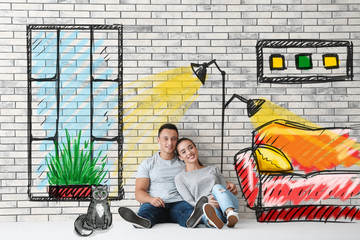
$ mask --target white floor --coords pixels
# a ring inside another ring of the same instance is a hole
[[[173,240],[178,239],[184,240],[188,239],[209,240],[215,239],[220,240],[236,239],[243,240],[259,239],[294,240],[323,240],[321,239],[330,240],[335,239],[339,240],[352,239],[358,239],[359,235],[360,223],[319,223],[315,222],[273,223],[259,223],[255,220],[247,219],[243,219],[235,228],[231,229],[225,227],[220,230],[214,229],[210,229],[203,227],[192,229],[183,228],[175,224],[166,223],[157,225],[151,229],[134,229],[131,224],[124,221],[114,221],[110,229],[103,231],[99,230],[90,235],[87,239],[116,240],[164,240],[169,239]],[[2,222],[0,225],[0,239],[7,240],[30,240],[35,239],[39,240],[44,239],[59,240],[86,239],[86,238],[78,236],[74,230],[72,222],[29,222],[7,223]]]

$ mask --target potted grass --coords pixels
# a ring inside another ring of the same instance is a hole
[[[105,168],[106,164],[107,154],[102,158],[100,157],[102,152],[101,150],[96,157],[92,158],[93,144],[88,141],[84,142],[83,147],[81,147],[81,130],[79,131],[78,136],[71,141],[71,138],[69,133],[66,128],[66,143],[59,144],[58,142],[55,142],[55,155],[49,154],[45,159],[49,169],[47,175],[49,183],[49,196],[56,199],[88,199],[91,195],[91,185],[100,185],[108,172]]]

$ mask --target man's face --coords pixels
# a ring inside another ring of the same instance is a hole
[[[163,129],[157,139],[160,147],[160,152],[162,153],[169,154],[173,154],[175,151],[176,144],[178,139],[178,135],[176,131],[172,129]]]

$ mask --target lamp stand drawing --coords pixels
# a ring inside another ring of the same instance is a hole
[[[233,94],[233,96],[224,104],[223,111],[223,120],[224,120],[224,116],[225,110],[228,106],[235,98],[247,104],[247,114],[249,118],[250,118],[256,114],[261,108],[262,106],[266,101],[263,99],[247,99],[239,95],[235,94]],[[222,123],[222,139],[221,152],[221,156],[223,156],[223,145],[224,131],[223,133],[224,127],[224,121]],[[221,157],[221,168],[222,170],[223,161]]]
[[[220,69],[215,59],[214,59],[209,62],[205,62],[202,64],[191,63],[191,67],[194,73],[203,84],[205,83],[207,70],[206,70],[210,65],[215,64],[216,68],[218,69],[222,76],[222,127],[221,125],[222,130],[221,143],[221,148],[223,148],[223,135],[224,127],[225,107],[225,78],[226,72]],[[223,169],[223,152],[221,149],[221,173]],[[195,71],[195,68],[199,68],[197,69]]]
[[[206,79],[207,69],[210,65],[215,64],[215,65],[220,72],[222,76],[222,112],[221,135],[221,173],[223,170],[223,154],[224,134],[224,128],[225,110],[230,103],[236,98],[243,102],[247,104],[247,114],[249,118],[256,114],[261,108],[262,105],[264,104],[265,100],[261,99],[247,99],[239,95],[235,94],[225,103],[225,78],[226,72],[220,69],[215,59],[209,62],[205,62],[202,64],[191,63],[191,67],[194,73],[200,81],[204,84]]]

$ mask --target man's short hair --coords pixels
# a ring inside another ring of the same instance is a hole
[[[178,130],[176,126],[177,125],[175,125],[171,123],[166,123],[162,125],[159,129],[158,133],[158,137],[159,137],[162,131],[162,130],[167,129],[175,130],[177,133],[178,135]]]

